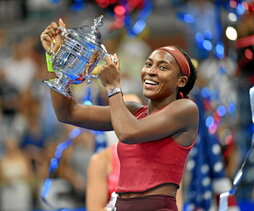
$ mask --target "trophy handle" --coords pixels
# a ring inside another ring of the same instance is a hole
[[[91,79],[92,78],[98,78],[98,74],[96,75],[92,75],[88,74],[86,75],[85,76],[85,82],[86,80],[87,84],[90,84],[92,82]]]
[[[87,69],[83,77],[87,83],[88,84],[90,84],[91,83],[91,79],[94,78],[98,78],[98,74],[92,74],[93,70],[93,67],[92,70]],[[105,57],[108,56],[109,56],[114,63],[116,63],[116,61],[113,55],[109,54],[106,49],[104,45],[102,44],[100,44],[100,46],[102,50],[102,52],[100,54],[100,58],[103,60],[105,60]],[[97,63],[97,61],[95,65],[96,67]]]
[[[93,81],[90,80],[93,78],[98,78],[98,74],[92,74],[93,70],[91,70],[87,69],[82,77],[81,75],[81,79],[82,78],[87,82],[85,83],[89,84]],[[116,61],[113,55],[109,54],[106,49],[104,45],[102,44],[100,44],[100,46],[102,50],[102,52],[100,54],[100,58],[103,60],[105,60],[105,57],[108,56],[109,56],[114,63],[116,63]],[[76,82],[75,78],[74,81]],[[97,64],[96,62],[96,64],[95,67]]]

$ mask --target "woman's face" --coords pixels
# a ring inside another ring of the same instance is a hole
[[[176,94],[177,88],[181,82],[180,70],[178,65],[176,61],[173,56],[169,53],[163,50],[154,50],[151,54],[147,60],[141,72],[141,76],[143,88],[143,92],[144,96],[152,100],[162,100],[168,97],[172,96],[172,94]]]

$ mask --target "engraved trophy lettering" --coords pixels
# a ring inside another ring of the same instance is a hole
[[[100,60],[104,60],[107,55],[108,55],[113,59],[112,55],[108,54],[105,48],[101,41],[101,35],[98,30],[99,27],[103,25],[103,16],[94,19],[94,23],[93,26],[84,26],[80,28],[73,28],[67,29],[60,26],[61,34],[64,38],[64,42],[57,52],[52,54],[52,65],[53,69],[56,74],[56,78],[46,80],[42,81],[51,88],[64,95],[68,97],[73,99],[74,97],[71,91],[70,86],[73,84],[79,84],[86,80],[87,84],[91,83],[91,78],[95,78],[98,76],[91,73],[97,65]]]

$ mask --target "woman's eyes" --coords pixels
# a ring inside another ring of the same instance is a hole
[[[156,68],[158,68],[162,70],[166,70],[170,68],[166,65],[160,65]],[[150,62],[146,62],[145,65],[147,67],[151,67],[153,64]]]
[[[145,65],[147,67],[149,67],[153,65],[149,62],[146,62]]]
[[[166,65],[160,65],[159,68],[160,69],[164,70],[169,69]]]

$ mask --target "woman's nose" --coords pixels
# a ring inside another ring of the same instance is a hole
[[[152,75],[157,74],[157,71],[155,67],[153,66],[151,67],[146,69],[146,73],[149,74],[154,74]]]

